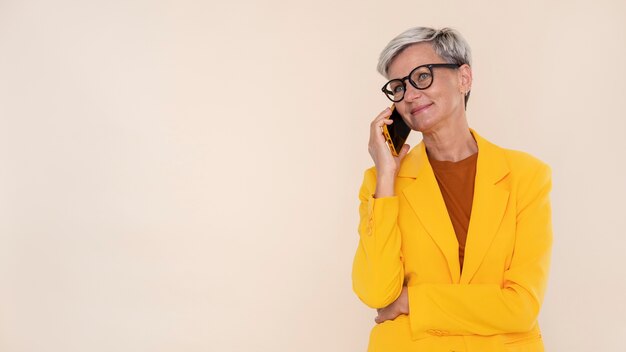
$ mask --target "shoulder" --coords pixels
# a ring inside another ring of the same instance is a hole
[[[490,142],[481,137],[477,137],[480,141],[479,146],[479,154],[482,146],[489,156],[487,156],[488,163],[495,162],[495,165],[489,165],[488,168],[498,168],[508,175],[508,178],[514,185],[521,186],[537,183],[543,184],[551,182],[551,169],[548,164],[535,156],[523,151],[501,147]]]
[[[513,187],[524,193],[535,193],[535,190],[550,189],[552,182],[551,176],[552,172],[550,166],[545,162],[529,153],[517,150],[504,148],[500,148],[508,165],[509,173],[509,179]]]
[[[532,172],[533,170],[544,169],[549,171],[550,168],[547,163],[532,155],[526,152],[502,147],[493,143],[479,135],[473,130],[471,130],[479,146],[479,153],[484,150],[488,156],[489,161],[499,163],[504,162],[509,170],[510,171],[516,173],[523,173]]]
[[[550,166],[546,163],[538,158],[526,152],[511,149],[501,148],[509,166],[512,172],[524,174],[529,173],[534,173],[542,170],[545,172],[550,172]]]

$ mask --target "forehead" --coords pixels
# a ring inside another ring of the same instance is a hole
[[[431,44],[427,42],[420,42],[422,43],[413,44],[406,48],[399,54],[395,57],[389,66],[388,71],[389,77],[390,79],[403,77],[409,74],[411,70],[420,65],[436,63],[443,63],[444,61],[434,50]]]

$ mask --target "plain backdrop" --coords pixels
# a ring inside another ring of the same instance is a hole
[[[626,6],[625,1],[333,1],[202,1],[94,0],[22,1],[0,0],[0,352],[194,351],[364,351],[375,314],[351,293],[351,266],[358,239],[357,195],[364,170],[373,164],[367,152],[368,125],[389,103],[379,90],[385,80],[374,70],[381,50],[397,33],[414,26],[455,27],[466,37],[473,50],[474,83],[468,109],[469,124],[493,143],[531,153],[553,166],[554,261],[540,322],[548,351],[621,351],[626,330],[625,180]],[[414,146],[421,138],[416,132],[409,142]]]

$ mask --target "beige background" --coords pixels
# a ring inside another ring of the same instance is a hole
[[[363,170],[372,164],[366,149],[369,121],[389,103],[378,90],[385,81],[374,71],[378,54],[391,37],[414,25],[452,26],[463,32],[474,52],[474,83],[468,113],[470,125],[494,143],[532,153],[552,165],[555,243],[549,291],[540,318],[548,351],[622,351],[626,327],[625,233],[624,102],[626,90],[626,7],[624,1],[397,1],[392,3],[377,1],[256,2],[208,1],[1,1],[0,6],[0,351],[364,351],[375,313],[362,305],[351,291],[351,260],[357,244],[357,193]]]

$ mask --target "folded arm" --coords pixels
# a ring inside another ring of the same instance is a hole
[[[514,251],[510,267],[504,272],[502,285],[494,284],[420,284],[408,287],[408,295],[411,327],[414,337],[432,330],[445,334],[463,335],[467,334],[488,335],[528,331],[534,326],[544,297],[548,274],[552,241],[551,213],[549,197],[551,186],[550,169],[542,163],[533,178],[518,196],[516,228]]]

